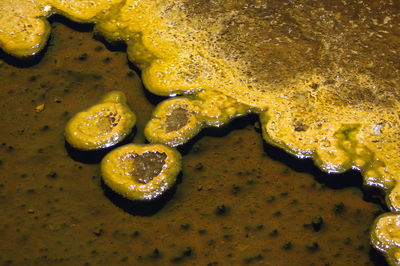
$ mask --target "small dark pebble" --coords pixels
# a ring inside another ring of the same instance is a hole
[[[198,233],[201,235],[203,235],[207,233],[207,230],[205,229],[202,229],[198,230]]]
[[[276,196],[270,195],[266,197],[266,201],[270,203],[275,201],[275,197]]]
[[[109,57],[105,57],[102,61],[105,63],[109,63],[113,60]]]
[[[334,205],[334,213],[336,214],[340,214],[344,212],[345,211],[345,207],[344,203],[340,202],[340,203]]]
[[[241,187],[238,185],[235,184],[231,186],[231,191],[234,195],[238,194],[241,190]]]
[[[101,74],[95,73],[93,75],[92,73],[92,78],[95,80],[99,80],[103,78]]]
[[[34,75],[30,77],[29,80],[31,82],[35,82],[38,78],[38,76]]]
[[[138,231],[134,231],[131,235],[131,237],[138,237],[140,234],[140,232]]]
[[[184,224],[181,224],[180,227],[182,230],[188,230],[190,228],[190,224],[186,224],[188,223]]]
[[[180,255],[171,259],[170,262],[174,263],[178,263],[182,261],[187,257],[190,257],[192,255],[192,251],[191,247],[187,247]]]
[[[292,244],[289,240],[289,242],[287,242],[281,247],[286,250],[290,250],[292,248]]]
[[[156,259],[156,258],[160,258],[161,256],[161,251],[160,253],[159,249],[155,248],[150,255],[150,257]]]
[[[251,185],[255,184],[255,180],[251,179],[250,179],[245,182],[249,185]]]
[[[88,58],[88,54],[86,53],[84,53],[77,58],[77,59],[81,61],[86,61]]]
[[[261,225],[257,225],[256,228],[257,230],[261,230],[264,229],[264,225],[260,224]]]
[[[226,240],[232,240],[233,239],[233,235],[231,234],[226,234],[222,237]]]
[[[290,203],[291,204],[297,204],[298,202],[298,200],[297,199],[293,199]]]
[[[317,242],[314,242],[310,245],[308,245],[306,246],[307,250],[311,251],[313,252],[318,250],[319,248],[319,246]]]
[[[30,189],[26,190],[26,193],[31,194],[35,194],[36,192],[36,190],[34,189]]]
[[[271,236],[273,236],[273,237],[278,235],[279,233],[277,229],[275,229],[269,232],[270,237]]]
[[[279,211],[277,211],[274,213],[275,214],[273,215],[278,217],[282,215],[283,214]]]
[[[50,127],[47,125],[45,125],[40,128],[41,131],[45,131],[49,130]]]
[[[252,263],[256,261],[259,261],[263,259],[263,256],[260,254],[257,255],[252,257],[248,257],[243,260],[244,262],[244,263],[248,264]]]
[[[99,229],[93,232],[93,234],[97,236],[101,236],[104,232],[104,230],[103,229]]]
[[[104,50],[103,49],[103,47],[101,46],[97,46],[93,49],[97,52]]]
[[[197,165],[196,163],[195,169],[200,171],[201,170],[205,169],[204,168],[204,166],[200,161]]]
[[[315,232],[319,232],[320,231],[323,224],[323,218],[319,216],[312,218],[312,222],[311,224]]]
[[[215,208],[215,213],[218,215],[222,216],[227,214],[228,210],[228,207],[224,205],[219,205],[221,206],[217,206],[216,210]]]

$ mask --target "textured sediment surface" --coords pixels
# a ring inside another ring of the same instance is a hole
[[[48,26],[43,18],[57,12],[81,22],[95,22],[97,30],[110,41],[127,41],[129,59],[143,69],[143,81],[149,90],[158,95],[195,94],[200,91],[212,90],[230,97],[260,114],[264,139],[300,157],[312,157],[320,168],[329,172],[341,172],[353,168],[361,170],[367,185],[380,187],[387,192],[387,205],[394,211],[400,211],[399,184],[400,163],[398,159],[400,151],[399,97],[400,69],[399,51],[400,37],[400,7],[396,1],[361,1],[357,2],[303,1],[294,3],[290,1],[104,1],[97,5],[93,5],[94,1],[5,1],[0,4],[0,45],[6,51],[18,56],[30,55],[38,52],[43,47],[48,35]],[[7,23],[12,18],[16,23]]]

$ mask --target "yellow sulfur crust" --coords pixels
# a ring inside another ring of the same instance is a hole
[[[122,141],[131,133],[136,121],[136,116],[127,105],[125,95],[119,91],[112,91],[104,96],[99,103],[83,111],[76,114],[67,124],[65,130],[65,137],[67,142],[72,146],[77,149],[89,151],[90,150],[96,150],[110,147]]]
[[[37,53],[43,46],[48,35],[48,26],[43,18],[54,12],[58,12],[78,21],[96,22],[96,30],[101,33],[110,41],[121,40],[127,42],[129,59],[142,68],[143,81],[148,89],[158,95],[174,96],[180,94],[208,95],[205,100],[210,106],[209,112],[202,112],[211,119],[209,124],[217,124],[224,120],[231,107],[223,108],[222,114],[211,114],[219,111],[213,107],[220,94],[233,100],[237,103],[260,114],[264,139],[299,157],[311,157],[322,170],[335,173],[354,168],[362,172],[366,185],[381,187],[387,194],[387,205],[393,211],[400,212],[400,106],[400,15],[399,6],[396,1],[347,1],[215,0],[211,1],[193,0],[137,0],[115,1],[85,1],[6,0],[0,2],[0,45],[5,51],[17,56],[25,56]]]
[[[81,22],[92,22],[94,17],[101,12],[122,1],[122,0],[54,0],[2,0],[0,3],[0,47],[9,53],[15,56],[22,57],[34,55],[38,53],[46,44],[50,31],[46,18],[54,13],[58,13],[63,14],[76,21]]]
[[[133,200],[153,200],[159,197],[169,189],[172,188],[181,169],[181,156],[177,151],[167,146],[156,144],[143,145],[135,144],[128,144],[112,151],[105,156],[101,163],[101,171],[104,182],[113,190],[124,197]],[[151,168],[154,162],[144,160],[141,164],[132,164],[133,159],[147,154],[154,154],[157,159],[163,158],[162,165],[160,169],[152,179],[146,183],[140,182],[134,178],[136,172],[147,168]],[[134,168],[136,166],[143,169]]]

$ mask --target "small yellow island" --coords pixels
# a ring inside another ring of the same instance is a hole
[[[113,150],[104,157],[101,163],[101,171],[104,183],[117,193],[128,199],[136,201],[144,201],[153,200],[159,197],[174,186],[178,175],[181,169],[181,155],[175,150],[167,146],[158,144],[141,145],[139,144],[128,144]]]
[[[123,92],[119,91],[111,91],[103,97],[100,102],[84,111],[77,113],[67,124],[65,130],[65,137],[67,142],[73,147],[77,149],[86,151],[104,149],[112,146],[122,141],[131,134],[133,128],[136,122],[136,116],[130,109],[126,103],[126,98]]]

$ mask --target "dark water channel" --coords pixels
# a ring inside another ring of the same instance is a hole
[[[46,51],[32,62],[18,62],[3,54],[0,60],[0,211],[0,262],[5,265],[231,265],[251,264],[258,265],[382,265],[383,259],[369,245],[369,231],[375,217],[384,211],[372,195],[362,192],[360,175],[353,173],[337,176],[330,176],[319,171],[309,162],[296,160],[283,152],[264,143],[257,128],[257,118],[252,116],[237,121],[222,130],[208,130],[183,149],[183,170],[176,190],[161,201],[151,204],[134,204],[119,197],[102,184],[98,164],[93,161],[84,161],[66,151],[63,134],[65,124],[73,114],[95,103],[108,91],[118,89],[126,93],[130,107],[136,113],[138,120],[134,142],[144,143],[143,129],[158,99],[143,90],[137,74],[129,64],[123,51],[111,51],[103,42],[93,39],[89,26],[78,32],[76,25],[54,21],[52,36]],[[43,112],[36,112],[35,108],[44,104]]]

